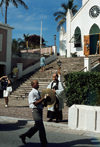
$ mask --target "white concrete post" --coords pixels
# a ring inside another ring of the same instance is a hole
[[[77,127],[78,121],[78,109],[75,104],[71,106],[68,111],[68,127],[74,129],[78,128]]]
[[[52,48],[55,56],[56,54],[57,56],[57,47],[56,46],[52,46]]]
[[[85,67],[84,72],[90,71],[91,70],[90,63],[90,59],[87,57],[85,57],[84,60],[84,69]]]
[[[19,69],[18,74],[18,79],[22,77],[23,73],[23,63],[17,63],[18,71]]]

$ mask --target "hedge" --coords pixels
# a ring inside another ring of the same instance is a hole
[[[98,72],[75,72],[67,74],[64,76],[65,82],[65,93],[67,102],[67,106],[70,106],[74,104],[78,104],[93,105],[100,105],[100,73]]]

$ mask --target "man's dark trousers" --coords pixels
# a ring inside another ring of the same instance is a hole
[[[24,135],[23,133],[24,136],[30,138],[38,131],[39,131],[39,135],[40,139],[42,145],[46,145],[47,143],[46,135],[44,126],[43,121],[43,116],[42,118],[43,113],[42,109],[34,108],[32,112],[33,118],[35,122],[35,125],[28,130]]]

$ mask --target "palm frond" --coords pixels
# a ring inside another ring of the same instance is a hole
[[[18,4],[17,4],[16,0],[12,0],[13,5],[17,8],[18,8]]]
[[[63,9],[63,11],[59,11],[54,13],[53,15],[55,16],[55,21],[58,21],[60,18],[60,22],[59,20],[57,27],[57,31],[59,31],[62,24],[63,25],[65,23],[66,19],[66,14],[69,8],[70,10],[71,8],[73,15],[77,12],[77,5],[74,5],[74,0],[69,0],[67,4],[63,3],[61,6]]]
[[[28,9],[28,7],[23,0],[16,0],[16,2],[17,2],[23,6],[24,6],[24,8]]]
[[[60,6],[65,10],[67,10],[69,6],[67,2],[67,4],[64,3]]]
[[[65,15],[65,13],[60,11],[56,12],[53,14],[54,16],[61,15]]]
[[[0,7],[3,5],[4,1],[5,0],[2,0],[0,3]]]
[[[60,18],[61,19],[65,18],[65,15],[61,16],[63,15],[58,15],[55,19],[57,22]]]
[[[66,19],[63,19],[59,21],[57,27],[57,31],[59,31],[61,26],[65,23]]]

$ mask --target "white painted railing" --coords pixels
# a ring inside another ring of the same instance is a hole
[[[21,63],[17,63],[17,66],[19,70],[18,77],[19,78],[20,78],[25,75],[31,72],[33,72],[39,69],[40,67],[40,61],[35,64],[29,67],[24,70],[23,69],[23,64]],[[56,60],[57,56],[55,55],[53,55],[47,58],[46,59],[46,64],[48,64],[53,61]]]

